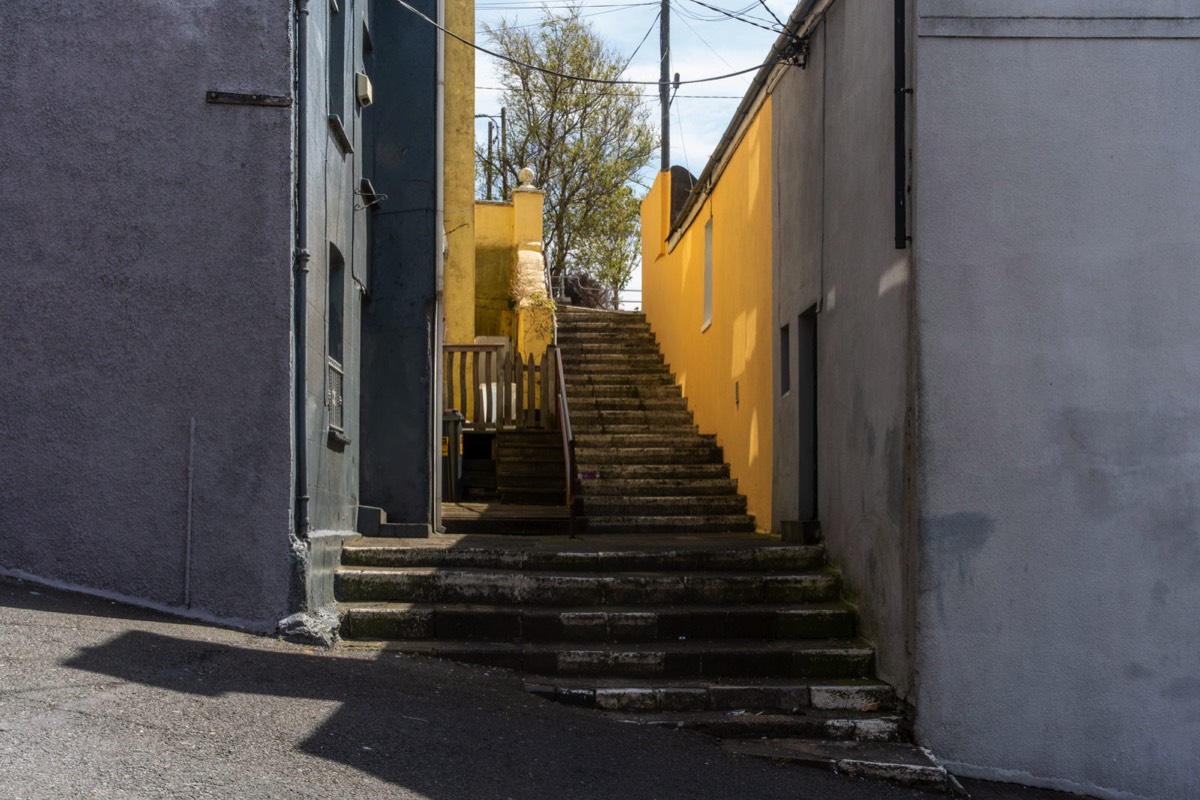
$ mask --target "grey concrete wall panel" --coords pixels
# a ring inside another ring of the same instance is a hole
[[[844,0],[833,5],[815,33],[807,71],[790,70],[774,94],[778,209],[776,251],[776,332],[783,323],[798,331],[797,317],[818,301],[818,511],[831,555],[859,603],[864,631],[878,646],[879,673],[906,695],[911,682],[915,548],[905,487],[912,451],[906,426],[909,386],[909,252],[895,250],[893,176],[893,20],[890,7],[871,0]],[[794,507],[800,476],[797,396],[778,399],[776,411],[776,514],[784,520]]]
[[[377,2],[372,8],[373,26],[387,33],[387,46],[378,45],[373,56],[377,93],[390,99],[371,108],[366,118],[367,172],[377,190],[389,197],[370,218],[372,273],[369,301],[363,314],[362,503],[385,508],[390,522],[430,524],[433,512],[430,455],[433,449],[431,407],[434,355],[433,351],[436,291],[436,258],[440,257],[440,237],[436,227],[436,85],[435,76],[436,40],[433,29],[393,2]],[[435,4],[427,1],[413,4],[431,17],[435,15]]]
[[[921,266],[921,551],[918,736],[960,772],[1037,783],[1107,797],[1179,798],[1200,796],[1200,674],[1200,348],[1200,269],[1200,147],[1200,81],[1200,47],[1181,39],[926,38],[918,42],[915,235]]]
[[[920,0],[917,32],[921,36],[1031,38],[1200,38],[1200,15],[1194,0],[1007,0],[1003,4],[991,0]]]
[[[773,198],[773,275],[774,384],[775,392],[773,461],[773,520],[799,520],[802,501],[800,432],[798,428],[800,389],[795,386],[786,394],[781,394],[779,331],[786,324],[792,341],[789,370],[796,377],[800,371],[796,321],[801,313],[821,302],[823,207],[823,83],[825,64],[822,34],[812,39],[807,70],[791,69],[784,74],[772,95]],[[813,462],[808,451],[803,454],[804,462]]]
[[[196,2],[54,1],[6,6],[0,42],[0,134],[6,165],[0,173],[0,233],[4,380],[0,382],[0,568],[160,605],[183,603],[190,419],[196,418],[192,475],[190,584],[192,612],[265,628],[286,611],[289,576],[291,250],[292,121],[290,108],[206,104],[208,89],[291,96],[290,2]]]

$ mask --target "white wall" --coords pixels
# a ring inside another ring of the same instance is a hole
[[[1200,14],[1200,4],[1185,2],[1031,2],[1015,0],[1003,10],[1010,19],[987,19],[992,3],[923,0],[918,22],[914,209],[920,349],[921,537],[917,665],[918,737],[962,773],[1009,779],[1113,797],[1183,798],[1200,796],[1200,81],[1200,22],[1169,17]]]

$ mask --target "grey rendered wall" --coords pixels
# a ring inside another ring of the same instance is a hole
[[[183,610],[190,420],[196,418],[191,510],[191,613],[267,628],[288,608],[291,497],[290,356],[292,122],[290,109],[205,104],[206,89],[291,95],[290,3],[286,0],[155,2],[49,0],[8,5],[0,35],[0,133],[6,155],[0,175],[0,319],[3,325],[0,379],[0,570]]]
[[[921,2],[917,68],[916,217],[921,355],[921,574],[919,608],[918,736],[962,773],[1014,779],[1109,797],[1200,797],[1200,299],[1200,29],[1194,2],[1020,2],[1005,11],[1012,19],[987,19],[986,4],[937,2]]]
[[[864,633],[877,644],[879,673],[906,695],[910,686],[914,549],[906,490],[910,433],[906,428],[909,386],[909,251],[895,249],[893,183],[893,27],[891,5],[872,0],[843,0],[833,4],[813,35],[807,70],[790,69],[773,93],[776,216],[775,223],[776,373],[774,518],[795,519],[800,511],[801,459],[812,455],[798,420],[801,387],[796,386],[801,346],[796,338],[798,316],[819,302],[817,321],[817,510],[832,561],[839,566],[859,605]],[[779,329],[787,323],[791,338],[793,389],[779,397]]]

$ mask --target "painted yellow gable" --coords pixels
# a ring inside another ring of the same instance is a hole
[[[669,242],[670,172],[662,171],[642,205],[643,267],[643,307],[702,433],[714,432],[759,528],[771,530],[772,488],[772,275],[771,104],[769,96],[749,123],[713,188],[672,247]],[[705,321],[706,237],[711,234],[711,320]]]

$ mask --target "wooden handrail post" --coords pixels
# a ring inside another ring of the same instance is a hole
[[[565,499],[568,507],[570,536],[577,536],[578,510],[577,492],[578,486],[578,479],[576,462],[575,443],[571,427],[568,398],[567,398],[561,350],[559,347],[553,347],[553,354],[555,381],[556,404],[558,409],[558,421],[563,444],[565,483]]]

